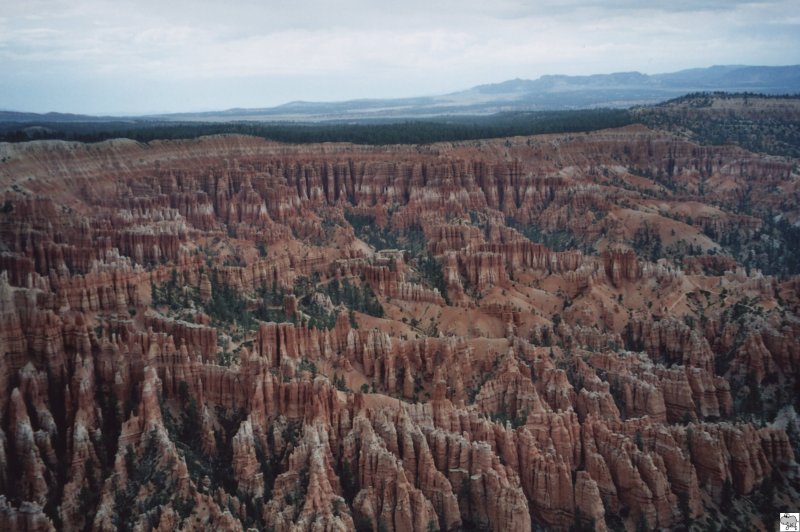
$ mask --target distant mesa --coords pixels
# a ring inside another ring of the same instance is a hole
[[[582,76],[546,75],[534,80],[515,79],[493,84],[480,85],[469,89],[443,95],[389,99],[360,99],[338,102],[318,102],[296,101],[269,108],[235,108],[218,111],[120,117],[103,117],[58,113],[39,114],[0,110],[0,122],[25,122],[29,121],[74,122],[121,120],[148,120],[222,122],[233,121],[311,121],[427,118],[437,116],[482,115],[508,111],[564,110],[609,107],[624,108],[655,103],[693,92],[708,91],[743,92],[770,94],[800,94],[800,65],[768,66],[725,65],[691,69],[670,73],[649,75],[638,72],[623,72]]]

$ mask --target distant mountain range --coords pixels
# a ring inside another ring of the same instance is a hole
[[[494,84],[481,85],[466,90],[438,96],[386,99],[364,99],[339,102],[314,102],[296,101],[275,107],[247,109],[237,108],[221,111],[122,117],[101,117],[56,113],[43,114],[0,111],[0,122],[46,122],[129,121],[133,120],[226,122],[231,121],[320,121],[341,120],[350,121],[412,119],[449,115],[480,115],[508,111],[564,110],[601,107],[624,108],[655,103],[693,92],[750,92],[770,94],[800,94],[800,65],[782,66],[751,66],[729,65],[685,70],[672,73],[648,75],[637,72],[629,72],[583,76],[547,75],[534,80],[515,79]]]

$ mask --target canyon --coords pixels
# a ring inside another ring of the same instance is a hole
[[[702,145],[639,125],[598,131],[418,145],[286,144],[236,134],[186,140],[0,143],[0,528],[10,530],[371,530],[378,531],[711,529],[717,523],[771,531],[773,516],[800,503],[797,453],[800,448],[800,270],[790,247],[800,214],[798,159],[749,152],[739,147]]]

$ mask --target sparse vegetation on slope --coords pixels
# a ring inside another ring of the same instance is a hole
[[[770,95],[741,93],[695,93],[666,102],[660,105],[639,108],[632,111],[634,118],[655,129],[662,129],[704,144],[720,145],[735,144],[751,151],[791,157],[800,157],[800,95],[774,96]]]

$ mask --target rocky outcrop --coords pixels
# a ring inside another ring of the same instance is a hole
[[[597,483],[586,471],[579,471],[576,478],[574,500],[575,498],[576,513],[582,526],[593,526],[594,530],[599,532],[607,529],[604,522],[604,509]]]
[[[405,301],[427,303],[438,305],[445,305],[445,300],[436,288],[430,289],[418,284],[404,281],[401,271],[404,263],[397,261],[391,267],[385,266],[375,266],[367,265],[361,270],[365,276],[367,283],[379,294],[391,299],[397,299]],[[354,273],[359,271],[355,269]]]
[[[245,420],[239,428],[232,442],[233,453],[232,464],[234,476],[237,480],[237,489],[242,492],[254,498],[264,497],[264,479],[256,455],[256,441],[253,434],[253,429],[249,420]]]
[[[16,530],[28,532],[48,532],[56,530],[52,522],[44,513],[42,507],[28,501],[24,501],[19,508],[15,508],[9,504],[5,495],[0,495],[0,527],[6,530]]]
[[[185,344],[186,348],[193,354],[199,354],[206,361],[212,361],[216,359],[217,345],[217,331],[213,328],[183,321],[166,319],[158,315],[149,314],[145,315],[145,325],[155,332],[166,333],[173,337],[175,344]]]
[[[700,146],[639,127],[599,132],[409,146],[291,145],[231,135],[144,144],[122,140],[94,144],[47,142],[1,144],[0,206],[0,528],[25,530],[84,529],[352,530],[565,529],[676,528],[732,500],[742,509],[766,479],[792,479],[797,468],[786,412],[763,426],[743,420],[763,416],[768,422],[794,397],[800,364],[797,282],[746,270],[719,247],[720,231],[755,234],[763,221],[728,210],[746,189],[753,212],[778,210],[790,220],[796,218],[792,164],[726,147]],[[374,293],[384,312],[379,318],[327,294],[334,280]],[[632,251],[634,228],[648,222],[672,255]],[[704,255],[675,258],[681,242],[701,242]]]
[[[508,285],[508,277],[503,257],[499,253],[485,252],[479,252],[459,255],[459,264],[463,271],[464,277],[468,286],[479,292],[484,290],[490,286],[504,286]]]
[[[12,392],[9,407],[9,442],[12,454],[18,462],[19,477],[7,479],[15,484],[15,491],[19,493],[23,500],[35,502],[41,506],[46,502],[49,489],[48,482],[50,475],[42,459],[23,397],[17,387]]]
[[[666,318],[659,321],[633,320],[626,331],[628,345],[633,348],[646,351],[654,360],[681,364],[713,372],[714,354],[705,338],[696,331],[691,329],[684,323],[674,318]]]
[[[603,259],[606,275],[611,279],[614,286],[619,287],[625,281],[630,282],[634,282],[640,278],[642,273],[636,254],[632,250],[624,251],[613,250],[604,254]]]

